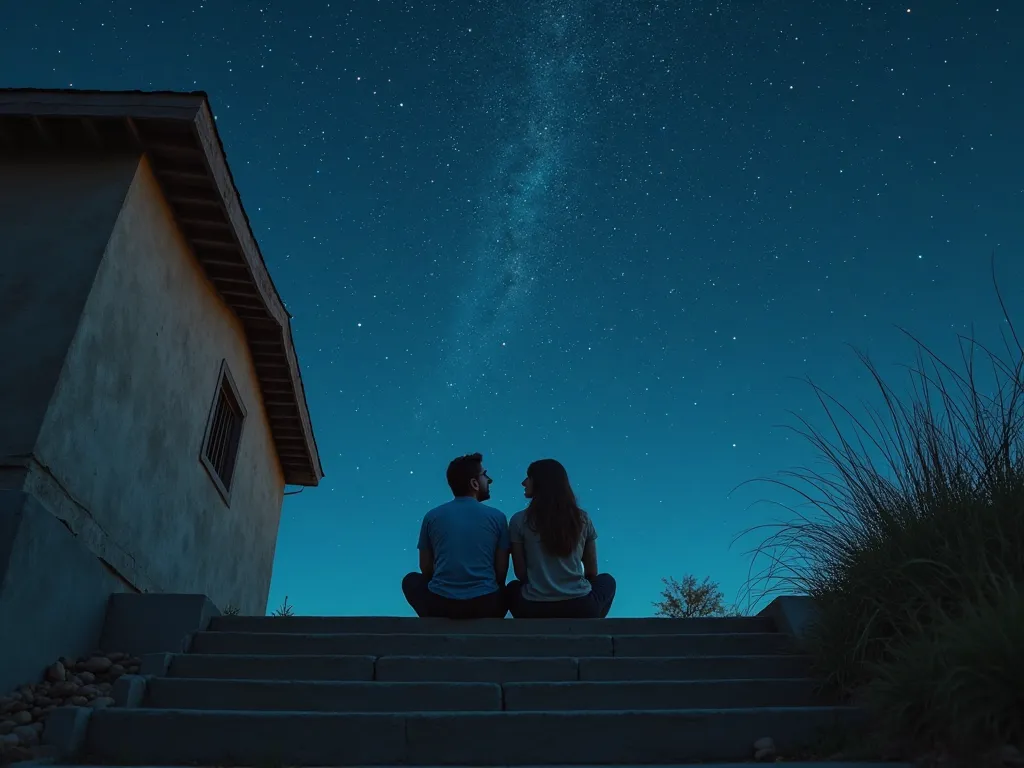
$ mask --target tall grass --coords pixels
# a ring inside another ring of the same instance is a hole
[[[755,551],[755,562],[768,562],[762,571],[751,571],[747,589],[760,595],[799,592],[815,598],[819,613],[807,644],[822,686],[847,698],[860,694],[893,734],[918,744],[940,741],[952,749],[971,750],[989,739],[1020,740],[1024,721],[1024,477],[1024,351],[994,279],[1008,333],[1004,335],[1005,354],[998,354],[971,338],[960,337],[961,365],[955,369],[905,330],[917,348],[916,365],[910,368],[910,394],[901,398],[865,355],[857,353],[881,395],[881,406],[860,417],[818,387],[811,385],[827,417],[827,432],[799,416],[796,431],[816,449],[826,469],[799,468],[766,480],[795,492],[801,500],[789,521],[753,529],[766,536]],[[975,714],[962,716],[969,705]]]

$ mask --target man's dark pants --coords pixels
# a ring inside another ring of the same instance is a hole
[[[420,617],[436,617],[456,619],[504,618],[507,612],[504,594],[500,589],[493,593],[470,599],[454,599],[443,597],[428,589],[429,578],[418,572],[413,572],[406,575],[402,583],[402,590],[409,604]]]
[[[616,591],[616,580],[609,574],[598,574],[591,582],[591,592],[582,597],[556,601],[530,601],[522,597],[522,583],[517,580],[510,582],[505,589],[507,605],[513,617],[519,619],[542,618],[559,618],[576,619],[605,618],[610,610]]]

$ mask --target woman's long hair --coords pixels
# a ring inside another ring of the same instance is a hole
[[[568,557],[574,552],[579,543],[586,521],[586,513],[578,505],[566,471],[562,464],[553,459],[541,459],[529,465],[527,475],[532,481],[532,498],[525,514],[525,521],[528,527],[537,533],[546,551],[557,557]]]

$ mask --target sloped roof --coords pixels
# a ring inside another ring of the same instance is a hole
[[[63,149],[98,151],[132,149],[146,154],[180,228],[210,280],[241,321],[253,359],[278,455],[288,484],[316,486],[323,473],[311,425],[287,311],[271,279],[241,203],[205,92],[127,92],[64,90],[0,89],[0,150]]]

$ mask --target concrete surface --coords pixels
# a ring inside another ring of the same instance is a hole
[[[233,656],[190,653],[172,657],[167,675],[174,677],[221,679],[359,681],[371,681],[375,679],[375,656],[261,656],[243,655]]]
[[[685,761],[751,760],[755,740],[770,735],[783,758],[821,737],[821,730],[863,723],[863,715],[856,709],[824,706],[814,698],[814,683],[806,678],[807,658],[791,654],[793,639],[780,633],[714,632],[736,625],[711,623],[705,632],[685,631],[677,635],[630,633],[648,624],[621,620],[614,626],[622,635],[591,635],[592,622],[564,623],[557,635],[476,632],[469,623],[451,624],[452,634],[403,632],[320,634],[269,631],[258,623],[248,625],[254,632],[215,631],[215,627],[238,628],[236,623],[211,619],[208,631],[196,633],[190,653],[146,655],[144,659],[157,676],[147,678],[142,708],[99,710],[92,714],[84,748],[79,754],[98,764],[301,765],[555,765],[676,764]],[[650,654],[691,650],[687,656],[610,657],[623,639]],[[745,656],[718,656],[722,649],[736,643],[757,646],[766,652]],[[304,627],[385,628],[388,624],[317,622]],[[406,622],[389,625],[405,630]]]
[[[156,678],[149,681],[144,706],[167,709],[264,710],[346,712],[496,711],[601,710],[672,710],[679,709],[790,706],[812,706],[813,682],[805,679],[775,680],[571,682],[476,683],[454,682],[359,682]]]
[[[204,594],[120,594],[111,596],[108,602],[101,642],[103,649],[123,651],[135,655],[158,653],[179,653],[187,651],[194,634],[208,628],[211,618],[220,612]]]
[[[791,635],[800,645],[804,642],[817,614],[813,599],[807,596],[778,596],[758,614],[759,618],[768,619],[774,622],[779,632]]]
[[[124,588],[121,582],[58,520],[33,497],[20,491],[0,489],[0,696],[22,684],[39,681],[46,667],[62,656],[81,656],[98,647],[109,595]]]
[[[470,765],[623,763],[668,764],[683,761],[749,759],[753,741],[769,733],[782,752],[810,739],[819,727],[857,719],[855,711],[823,708],[763,708],[759,709],[685,710],[654,712],[522,712],[359,714],[113,709],[94,711],[86,739],[90,760],[132,764],[269,764],[335,766],[367,764],[466,764]]]
[[[777,633],[744,633],[722,634],[691,633],[674,636],[664,635],[626,635],[610,636],[567,634],[560,635],[430,634],[332,634],[201,632],[194,637],[193,650],[198,653],[261,654],[473,656],[482,657],[525,656],[621,656],[644,657],[658,656],[779,654],[793,652],[793,642],[790,637]]]
[[[119,214],[107,230],[108,240],[35,445],[36,457],[64,493],[43,501],[62,519],[88,539],[89,546],[141,591],[207,594],[218,606],[233,604],[248,614],[265,611],[285,483],[241,322],[222,301],[183,238],[145,158],[138,165]],[[199,459],[222,363],[225,358],[247,413],[229,502],[225,501]]]
[[[315,635],[258,633],[203,632],[196,635],[192,649],[196,653],[252,654],[381,655],[466,656],[612,656],[612,638],[599,636],[467,635],[366,634]]]
[[[260,710],[336,712],[459,711],[502,711],[502,687],[496,684],[480,683],[420,683],[236,680],[159,678],[149,681],[145,706],[166,709]]]
[[[811,663],[807,657],[781,654],[765,655],[737,655],[729,656],[707,655],[695,655],[676,657],[639,657],[584,658],[579,660],[579,680],[683,680],[777,678],[806,676]]]
[[[547,682],[508,683],[502,686],[506,711],[590,710],[672,710],[706,708],[711,709],[794,706],[810,706],[814,704],[814,684],[811,680],[796,678],[792,679],[673,681]]]
[[[614,636],[613,655],[635,657],[703,655],[735,655],[793,653],[794,645],[790,637],[777,633],[733,633],[729,634],[695,634],[674,636],[654,635],[618,635]]]
[[[756,632],[776,632],[775,621],[769,617],[737,617],[674,619],[656,618],[622,618],[579,620],[548,619],[516,620],[511,618],[458,621],[443,619],[407,617],[311,617],[219,616],[212,621],[210,629],[214,631],[319,634],[355,633],[360,634],[527,634],[550,635],[574,634],[589,635],[628,635]]]
[[[497,683],[535,681],[570,681],[578,679],[579,662],[576,658],[556,657],[537,658],[527,657],[505,657],[501,658],[402,656],[382,656],[376,660],[376,679],[384,681],[439,681],[492,682]]]

